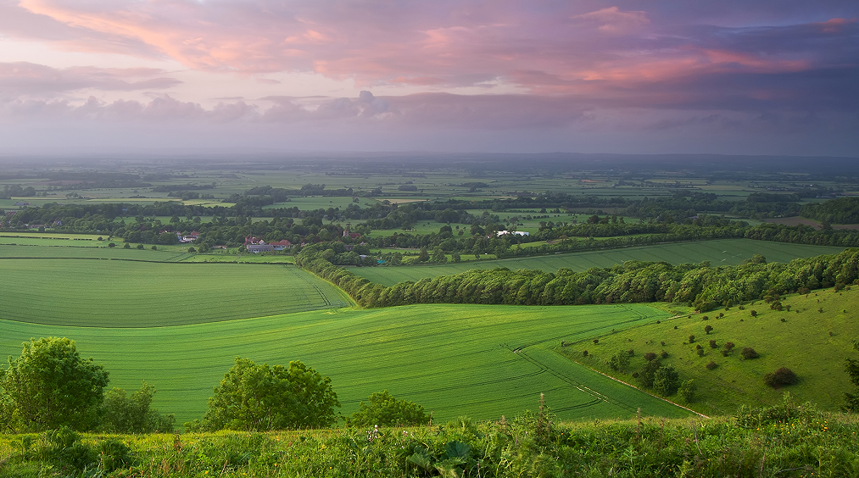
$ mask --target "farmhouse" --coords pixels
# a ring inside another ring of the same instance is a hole
[[[183,236],[178,233],[176,234],[179,238],[180,243],[188,243],[196,241],[199,237],[199,232],[195,231],[193,231]]]
[[[282,239],[284,240],[276,241],[269,244],[273,247],[273,250],[277,251],[281,251],[292,247],[292,245],[288,240]]]
[[[515,231],[501,230],[496,233],[498,237],[509,234],[521,236],[529,236],[529,233],[525,231]]]
[[[275,250],[271,244],[267,244],[263,241],[258,242],[260,243],[254,244],[248,244],[246,247],[248,251],[253,253],[266,252],[271,252]]]

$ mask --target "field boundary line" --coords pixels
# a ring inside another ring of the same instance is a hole
[[[653,397],[681,408],[690,412],[703,418],[709,419],[712,418],[708,416],[677,403],[649,392],[622,380],[616,378],[579,362],[565,357],[569,360],[612,380],[620,383],[649,395]]]

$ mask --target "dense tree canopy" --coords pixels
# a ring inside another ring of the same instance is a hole
[[[25,342],[21,356],[15,359],[10,358],[8,368],[0,373],[0,418],[5,418],[7,427],[31,430],[43,430],[67,426],[76,430],[89,430],[97,425],[105,388],[109,382],[108,373],[99,365],[94,364],[92,359],[85,360],[81,358],[73,340],[51,337]]]
[[[207,411],[201,423],[185,424],[190,428],[210,430],[228,429],[256,431],[303,428],[319,428],[333,425],[337,418],[334,408],[341,406],[331,385],[331,380],[299,361],[291,361],[288,368],[278,365],[271,367],[267,364],[258,365],[249,359],[237,357],[234,365],[225,375],[219,386],[214,388],[214,396],[209,399]]]

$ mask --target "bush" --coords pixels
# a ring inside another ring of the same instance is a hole
[[[669,354],[665,351],[663,350],[660,355],[661,358],[664,359],[668,358],[669,356]]]
[[[625,370],[628,366],[630,362],[629,356],[628,352],[618,351],[609,361],[609,366],[612,370],[617,371],[621,371]]]
[[[103,416],[100,428],[105,431],[113,433],[148,433],[157,432],[168,433],[174,431],[175,419],[173,415],[162,415],[150,407],[155,391],[154,387],[143,382],[141,389],[128,396],[125,390],[117,388],[112,389],[105,394],[103,406]]]
[[[713,370],[719,366],[713,361],[712,361],[705,366],[708,370]]]
[[[660,343],[663,348],[665,346],[665,342],[663,341],[660,342]]]
[[[331,385],[331,380],[299,361],[290,362],[288,368],[278,365],[271,367],[267,364],[258,365],[249,359],[237,357],[234,365],[225,375],[219,386],[215,387],[213,396],[208,400],[208,409],[201,424],[186,423],[186,427],[197,430],[215,430],[226,429],[256,431],[327,427],[332,425],[338,420],[333,408],[341,406]]]
[[[144,245],[142,244],[138,244],[135,249],[142,250],[144,249]]]
[[[360,402],[358,411],[353,414],[350,418],[346,418],[346,425],[359,427],[380,426],[414,426],[427,423],[429,418],[422,406],[405,400],[397,400],[387,390],[370,394],[369,403]]]
[[[653,387],[656,392],[664,396],[669,396],[674,394],[679,386],[679,374],[673,366],[665,366],[667,367],[662,367],[655,372]]]
[[[594,338],[593,342],[596,346],[599,342],[599,339],[595,339]]]
[[[694,335],[690,335],[689,338],[689,344],[694,343],[695,339],[695,336]]]
[[[756,317],[757,316],[757,312],[756,310],[752,310],[751,309],[750,314],[752,317]]]
[[[742,349],[741,354],[744,359],[754,359],[759,357],[759,355],[753,348],[749,347],[746,347]]]
[[[4,425],[25,430],[39,430],[54,429],[65,426],[75,430],[90,430],[96,425],[105,387],[109,383],[108,374],[102,366],[94,364],[92,359],[82,360],[73,340],[51,337],[25,342],[20,358],[9,360],[9,368],[0,371],[0,406],[14,413],[1,413],[14,418],[16,423],[5,423]]]
[[[682,400],[686,403],[692,402],[694,398],[694,394],[696,387],[694,383],[693,379],[689,379],[680,386],[678,390],[678,394]]]
[[[718,346],[716,342],[716,340],[710,340],[709,343],[710,348],[714,349],[718,348]]]
[[[730,352],[735,346],[736,345],[732,342],[727,342],[723,345],[726,350]]]
[[[126,243],[123,245],[123,249],[129,249],[131,248],[130,243]]]
[[[589,352],[586,350],[585,349],[582,353],[583,356],[586,357],[588,356]]]
[[[657,358],[657,354],[653,352],[648,352],[643,355],[644,360],[649,362],[654,360]]]
[[[774,388],[778,388],[782,386],[794,384],[798,382],[798,378],[794,372],[784,366],[772,373],[765,374],[764,380],[765,384]]]
[[[704,353],[704,352],[703,348],[699,348],[698,350],[697,348],[697,354],[699,357],[703,357]]]
[[[703,315],[702,320],[705,321],[709,320],[709,317],[708,316],[704,316]]]
[[[706,334],[708,335],[713,329],[713,327],[709,325],[706,325],[704,329]]]

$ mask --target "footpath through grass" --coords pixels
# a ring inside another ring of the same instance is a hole
[[[331,284],[293,266],[270,265],[153,263],[110,260],[0,259],[0,272],[3,278],[3,299],[0,303],[0,318],[14,321],[82,327],[130,327],[135,328],[202,323],[346,306],[351,304],[344,293]]]
[[[689,412],[597,374],[550,351],[563,340],[571,341],[665,318],[669,314],[644,305],[544,307],[433,305],[366,310],[338,309],[196,325],[134,329],[36,325],[0,319],[0,356],[20,355],[21,343],[32,337],[63,336],[75,340],[82,355],[104,365],[111,375],[111,385],[135,391],[143,379],[156,387],[155,405],[162,413],[175,413],[179,424],[202,416],[214,388],[239,355],[258,362],[287,365],[290,360],[299,360],[332,378],[333,386],[343,404],[342,413],[351,414],[371,393],[387,389],[396,397],[420,403],[440,421],[466,415],[479,419],[498,419],[531,407],[543,392],[561,419],[632,417],[639,407],[644,415],[683,417]]]
[[[800,401],[810,401],[825,410],[834,411],[844,404],[843,393],[855,390],[844,368],[845,358],[858,358],[851,341],[859,339],[859,322],[855,318],[859,305],[859,289],[836,292],[832,289],[812,291],[809,295],[792,295],[782,299],[783,311],[772,310],[764,301],[745,305],[744,310],[734,307],[701,313],[656,324],[652,323],[611,334],[595,334],[559,350],[573,360],[631,383],[637,383],[631,375],[643,367],[645,352],[669,353],[660,363],[676,367],[683,380],[693,378],[697,386],[696,399],[688,406],[707,415],[732,414],[740,404],[755,406],[779,403],[783,392],[788,391]],[[786,366],[799,377],[799,383],[776,390],[764,384],[764,375]],[[613,354],[631,349],[636,352],[629,367],[623,372],[612,371],[606,363]],[[747,360],[742,357],[742,349],[752,347],[761,357]],[[736,345],[727,356],[722,354],[728,341]],[[707,334],[704,329],[708,325],[713,329]],[[592,341],[593,337],[600,339],[597,346]],[[706,367],[712,362],[716,366],[711,370]],[[710,340],[715,341],[716,348],[711,348]],[[689,341],[694,334],[694,343]],[[698,345],[702,351],[699,357]]]
[[[363,267],[349,268],[353,272],[373,282],[389,286],[406,281],[417,281],[424,278],[455,274],[473,269],[490,269],[498,267],[506,267],[512,270],[526,269],[553,272],[561,268],[568,268],[574,271],[584,271],[593,267],[606,268],[631,260],[654,262],[664,261],[672,264],[710,262],[712,266],[737,265],[757,254],[763,254],[769,262],[788,262],[796,258],[839,253],[845,249],[840,247],[818,246],[738,239],[725,239],[708,241],[696,241],[577,253],[507,259],[473,261],[455,264],[387,267]]]

